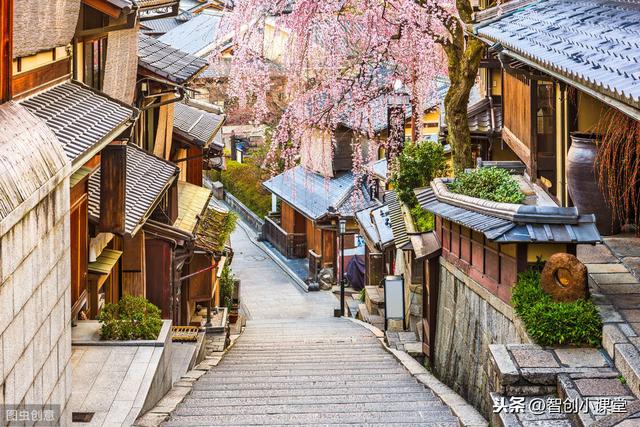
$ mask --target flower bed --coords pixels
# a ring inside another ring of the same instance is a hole
[[[455,193],[497,202],[512,203],[518,204],[523,202],[525,195],[520,189],[518,182],[511,176],[508,170],[494,167],[476,169],[458,175],[455,180],[449,184],[449,190]]]
[[[545,346],[567,345],[599,347],[602,339],[602,321],[597,309],[591,300],[585,300],[581,299],[573,302],[556,302],[540,287],[540,273],[534,269],[520,274],[512,294],[512,304],[516,312],[523,322],[528,335],[538,344]]]

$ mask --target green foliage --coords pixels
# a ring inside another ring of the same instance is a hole
[[[228,239],[231,234],[235,229],[237,225],[238,218],[238,214],[233,211],[229,211],[224,218],[221,225],[219,235],[220,247],[217,249],[222,252],[226,243]]]
[[[359,301],[364,302],[365,300],[366,295],[366,291],[364,288],[359,292],[358,299],[359,297]]]
[[[395,163],[392,167],[390,182],[396,191],[400,200],[409,207],[417,229],[421,232],[432,230],[434,222],[433,215],[423,210],[419,205],[413,190],[428,185],[433,178],[447,175],[448,171],[443,145],[436,142],[427,141],[423,142],[406,144],[401,154],[396,158]]]
[[[237,198],[248,208],[256,214],[261,217],[265,216],[271,209],[271,196],[269,192],[262,187],[262,182],[266,179],[266,175],[259,165],[250,158],[244,163],[240,163],[230,160],[226,161],[226,170],[220,172],[219,178],[226,190]]]
[[[100,313],[98,319],[102,325],[100,332],[103,339],[110,340],[155,340],[160,332],[162,325],[161,312],[159,308],[144,298],[127,295],[120,300],[117,304],[106,304]]]
[[[595,305],[589,300],[578,300],[574,302],[555,302],[540,286],[540,272],[533,270],[520,274],[512,295],[512,304],[516,312],[524,323],[527,332],[535,342],[543,346],[568,345],[600,347],[602,335],[602,320]]]
[[[223,267],[223,270],[220,278],[221,296],[221,300],[226,307],[231,310],[233,303],[234,277],[228,264]]]
[[[520,190],[519,186],[516,180],[511,176],[506,169],[493,168],[482,168],[459,174],[454,182],[449,185],[449,189],[453,192],[479,198],[498,202],[515,203],[521,203],[524,199],[524,195]]]

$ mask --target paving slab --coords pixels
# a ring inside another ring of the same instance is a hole
[[[520,368],[554,368],[560,366],[550,351],[534,348],[520,348],[518,349],[512,349],[511,352]]]
[[[600,378],[587,378],[585,379],[576,379],[574,382],[581,395],[589,397],[590,396],[626,396],[629,392],[619,379],[615,378],[604,379]]]
[[[583,263],[588,264],[592,264],[599,263],[597,264],[608,263],[619,263],[620,261],[614,256],[606,245],[600,244],[595,245],[577,245],[577,256]]]
[[[627,268],[624,264],[620,263],[593,263],[591,264],[585,264],[590,274],[599,273],[624,273],[629,272]]]
[[[567,366],[580,368],[585,367],[592,367],[596,368],[601,367],[608,367],[609,365],[603,355],[598,349],[590,348],[567,348],[565,349],[555,349],[554,351],[562,364]]]
[[[630,257],[640,257],[640,240],[633,234],[621,234],[614,237],[603,237],[606,246],[611,250],[611,252],[619,258]]]
[[[591,274],[591,276],[595,282],[599,285],[620,284],[637,284],[638,280],[634,276],[628,272],[622,273],[601,273]]]

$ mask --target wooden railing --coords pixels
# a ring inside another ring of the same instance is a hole
[[[276,222],[280,219],[276,216],[270,215],[265,218],[263,229],[263,237],[269,242],[279,251],[288,258],[305,258],[307,253],[306,234],[302,233],[288,233]]]

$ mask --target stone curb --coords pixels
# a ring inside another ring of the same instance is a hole
[[[292,279],[295,284],[301,288],[304,292],[309,292],[308,285],[293,272],[293,270],[278,258],[278,256],[271,251],[265,244],[258,241],[255,236],[255,231],[248,226],[241,218],[236,222],[245,232],[248,236],[250,241],[268,256],[273,261]]]
[[[386,351],[393,355],[396,360],[405,367],[416,380],[433,391],[433,393],[445,403],[458,418],[462,426],[467,427],[487,427],[489,424],[479,412],[459,395],[439,380],[406,352],[393,349],[388,347],[384,341],[384,332],[372,325],[356,319],[345,317],[346,319],[363,327],[374,333]]]
[[[205,359],[192,369],[184,374],[163,397],[156,406],[138,418],[133,425],[139,427],[159,427],[163,422],[167,421],[170,415],[191,391],[193,386],[196,381],[210,370],[218,365],[228,351],[232,349],[240,335],[230,335],[231,342],[224,351],[218,352],[213,356],[206,356]]]

